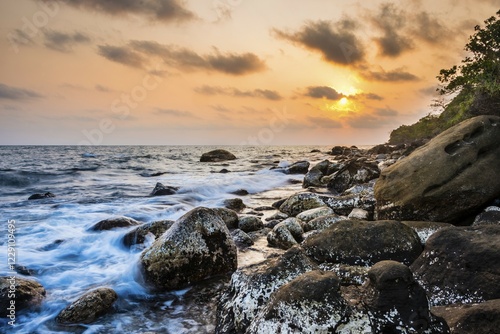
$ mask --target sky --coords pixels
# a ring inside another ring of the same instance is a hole
[[[453,66],[466,56],[463,48],[475,27],[500,9],[500,0],[404,0],[400,1],[300,0],[17,0],[0,0],[0,145],[369,145],[387,142],[391,130],[403,124],[411,124],[427,114],[440,111],[431,106],[436,95],[438,70]]]

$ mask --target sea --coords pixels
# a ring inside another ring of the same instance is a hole
[[[296,161],[307,160],[313,164],[330,157],[327,153],[332,147],[310,146],[121,146],[0,146],[0,216],[2,220],[0,238],[0,276],[12,276],[8,260],[8,221],[15,224],[15,265],[24,269],[18,277],[34,279],[46,288],[46,297],[38,309],[16,312],[15,327],[9,325],[6,318],[0,320],[0,333],[213,333],[215,312],[209,286],[205,289],[191,288],[159,294],[150,291],[143,283],[138,263],[143,247],[126,248],[122,242],[123,236],[133,228],[122,228],[109,231],[93,232],[88,229],[103,219],[121,216],[130,217],[144,223],[168,219],[174,220],[196,207],[222,207],[225,199],[240,197],[249,209],[270,204],[301,190],[302,175],[287,175],[271,168],[284,167]],[[119,296],[112,312],[87,325],[60,326],[54,320],[61,310],[87,291],[102,286],[113,288]],[[246,252],[239,252],[239,267],[263,260],[271,252],[264,239]],[[237,160],[215,163],[201,163],[200,158],[202,153],[222,147],[236,155]],[[180,188],[175,195],[154,197],[150,195],[157,182]],[[39,200],[28,200],[30,194],[52,192],[56,197]],[[247,196],[237,196],[232,193],[243,189],[249,192]],[[229,173],[219,173],[226,168]]]

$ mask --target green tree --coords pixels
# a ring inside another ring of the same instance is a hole
[[[484,21],[485,27],[476,26],[474,35],[469,38],[469,42],[465,45],[465,50],[470,54],[462,60],[461,65],[455,66],[449,69],[440,71],[440,75],[437,77],[442,86],[439,90],[441,94],[450,94],[462,91],[473,93],[487,94],[492,96],[500,93],[500,11],[497,11],[497,17],[493,16]]]

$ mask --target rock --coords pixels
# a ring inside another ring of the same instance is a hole
[[[22,265],[16,265],[18,264],[14,265],[15,271],[20,274],[26,276],[34,276],[36,273],[36,271],[27,267]]]
[[[310,236],[302,244],[306,254],[318,262],[339,263],[354,265],[370,265],[383,260],[393,260],[409,264],[413,262],[422,252],[422,247],[417,235],[411,228],[397,221],[378,221],[372,222],[356,220],[345,220],[336,223],[317,234]]]
[[[484,206],[500,196],[500,182],[492,182],[500,173],[500,116],[479,116],[463,122],[445,131],[415,151],[409,156],[384,170],[375,186],[375,195],[377,202],[377,219],[389,219],[423,221],[435,221],[462,224],[467,222],[467,217],[475,214]]]
[[[230,171],[228,169],[224,168],[220,170],[219,173],[225,174],[226,173],[230,173]]]
[[[372,155],[385,154],[393,153],[394,147],[389,145],[383,144],[379,144],[381,145],[377,145],[368,150],[367,153]]]
[[[341,216],[334,214],[330,214],[332,215],[323,216],[319,217],[307,222],[304,222],[302,225],[304,232],[308,232],[314,230],[318,230],[320,231],[325,229],[338,222],[346,219],[346,217]]]
[[[354,266],[342,264],[338,264],[324,263],[319,266],[320,270],[332,272],[338,277],[341,282],[341,285],[348,286],[356,285],[357,286],[361,286],[365,282],[368,277],[368,267],[362,266]]]
[[[237,190],[233,192],[230,193],[238,196],[245,196],[249,194],[250,193],[246,190],[244,189],[241,189]]]
[[[430,313],[426,296],[424,289],[415,281],[409,268],[401,263],[393,261],[381,261],[372,266],[368,272],[368,280],[364,287],[364,294],[363,303],[370,312],[372,321],[373,328],[375,333],[400,333],[401,326],[409,333],[418,333],[422,332],[439,334],[448,332],[448,329],[442,320],[436,318]]]
[[[333,333],[335,328],[339,328],[351,314],[351,309],[341,295],[339,279],[332,273],[317,271],[311,271],[300,276],[280,287],[277,291],[273,293],[268,303],[258,314],[247,331],[248,334],[257,333]],[[368,318],[365,325],[369,325]]]
[[[324,175],[320,170],[313,167],[304,177],[303,184],[303,188],[314,187],[320,187],[324,185],[321,181],[324,176]]]
[[[141,225],[141,223],[131,218],[125,217],[119,217],[115,218],[111,218],[103,220],[97,223],[90,228],[89,231],[100,231],[111,230],[117,228],[121,228],[130,227],[134,226]]]
[[[348,194],[341,196],[320,196],[320,199],[330,208],[337,214],[344,215],[346,216],[351,213],[353,209],[357,208],[362,209],[368,212],[371,217],[375,209],[375,200],[372,193],[367,191],[355,194]]]
[[[127,233],[124,237],[122,241],[125,246],[130,247],[137,244],[142,244],[145,242],[147,234],[152,234],[156,238],[160,237],[166,231],[176,222],[172,220],[161,220],[142,225],[135,229]]]
[[[273,203],[272,204],[271,206],[277,209],[279,209],[282,204],[288,199],[286,197],[285,199],[281,199]]]
[[[265,227],[262,221],[259,217],[255,216],[243,216],[245,217],[240,217],[239,220],[238,226],[242,231],[247,232],[251,232],[259,230]]]
[[[253,210],[258,211],[271,211],[275,210],[275,208],[271,206],[259,206],[261,207],[257,207]]]
[[[277,220],[281,221],[289,217],[287,214],[281,212],[277,212],[264,220],[268,221]]]
[[[24,309],[35,307],[40,305],[46,294],[44,287],[39,283],[33,280],[23,278],[16,276],[2,276],[0,279],[0,316],[5,317],[12,314],[16,320],[17,313]],[[14,313],[9,310],[11,307],[11,300],[15,300]],[[13,290],[15,290],[15,299],[9,297]]]
[[[255,243],[254,242],[250,236],[246,233],[240,229],[233,229],[235,230],[231,231],[231,235],[237,247],[241,249],[242,248],[246,248],[251,246]]]
[[[301,242],[304,238],[302,236],[304,232],[301,226],[298,222],[296,218],[288,218],[274,227],[272,231],[268,233],[267,238],[268,244],[273,247],[281,248],[286,250]]]
[[[218,162],[231,160],[235,160],[236,156],[226,150],[220,149],[216,149],[218,150],[213,150],[209,152],[205,153],[203,153],[200,159],[200,162]]]
[[[299,193],[293,195],[287,199],[281,205],[279,209],[282,212],[294,217],[298,214],[305,211],[319,207],[325,206],[325,204],[320,198],[319,194],[309,193]]]
[[[346,190],[354,185],[366,183],[379,177],[380,173],[377,163],[362,162],[352,159],[346,163],[344,167],[337,171],[329,181],[327,185],[328,189],[335,194],[342,194]]]
[[[238,224],[239,218],[236,212],[233,210],[225,208],[214,208],[213,211],[223,220],[226,225],[228,229],[234,229],[238,228]]]
[[[158,182],[153,190],[150,195],[151,196],[162,196],[175,194],[176,192],[179,188],[178,187],[166,186],[159,182]]]
[[[370,215],[368,211],[358,208],[354,208],[348,216],[349,219],[353,219],[368,220]]]
[[[455,303],[469,303],[492,299],[500,299],[500,260],[500,225],[482,225],[473,227],[456,227],[440,229],[427,240],[424,251],[420,256],[411,266],[412,271],[428,293],[432,305],[443,305]]]
[[[420,239],[423,246],[429,237],[440,229],[453,226],[453,225],[445,223],[433,222],[426,222],[406,221],[401,222],[410,227],[416,232]]]
[[[311,153],[320,153],[322,152],[318,149],[314,149],[309,152]]]
[[[99,288],[94,290],[93,290],[86,293],[60,312],[56,319],[57,322],[61,324],[68,324],[91,323],[97,319],[100,316],[108,312],[118,297],[115,291],[109,288]]]
[[[240,198],[235,198],[231,199],[228,199],[224,200],[223,204],[225,207],[225,208],[233,210],[237,212],[239,212],[243,210],[246,206]]]
[[[235,244],[226,225],[215,211],[201,207],[190,211],[175,222],[173,226],[142,253],[140,261],[145,280],[159,290],[178,289],[216,275],[225,274],[237,269],[237,253]]]
[[[56,197],[55,195],[49,192],[43,194],[39,194],[39,193],[31,195],[28,199],[29,200],[37,200],[41,199],[52,198]]]
[[[431,312],[440,317],[444,318],[451,330],[451,334],[467,334],[471,333],[478,334],[486,334],[499,333],[500,323],[500,299],[496,299],[477,304],[471,304],[453,305],[433,307]]]
[[[351,154],[352,150],[351,148],[343,146],[334,146],[331,151],[331,154],[334,155],[347,155]]]
[[[307,222],[319,217],[330,215],[334,213],[333,210],[326,206],[322,206],[324,207],[320,207],[302,212],[301,213],[297,215],[297,220],[298,219],[302,222]]]
[[[267,302],[274,291],[303,273],[316,269],[317,267],[303,252],[300,248],[294,247],[289,250],[281,256],[264,262],[239,269],[232,276],[230,285],[221,297],[217,309],[217,316],[216,333],[234,333],[245,332],[248,327],[258,312]]]
[[[310,164],[308,161],[298,161],[300,162],[296,162],[285,169],[285,173],[288,174],[305,174],[308,172]]]
[[[492,206],[487,208],[484,211],[476,217],[473,224],[474,226],[481,225],[490,225],[494,224],[499,225],[500,223],[500,207]]]

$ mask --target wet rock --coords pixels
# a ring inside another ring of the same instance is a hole
[[[305,211],[319,207],[325,206],[325,204],[320,198],[319,194],[309,193],[299,193],[293,195],[284,201],[281,205],[279,209],[282,212],[294,217],[298,214]]]
[[[341,285],[349,286],[354,285],[361,286],[365,282],[368,277],[368,272],[369,268],[364,266],[354,266],[342,264],[338,264],[324,263],[319,266],[320,270],[332,272],[340,279]]]
[[[39,193],[31,195],[28,199],[29,200],[37,200],[41,199],[52,198],[56,197],[53,193],[47,192],[48,193],[41,194]]]
[[[26,276],[32,276],[36,274],[36,271],[31,269],[27,267],[22,265],[16,265],[18,264],[14,265],[15,271],[20,274]]]
[[[100,231],[111,230],[117,228],[123,228],[141,225],[141,223],[131,218],[125,217],[118,217],[116,218],[111,218],[103,220],[99,222],[92,226],[89,230],[92,231]]]
[[[331,209],[326,206],[322,206],[324,207],[320,207],[302,212],[301,213],[297,215],[297,220],[298,219],[302,222],[307,222],[319,217],[330,215],[334,213],[332,209]]]
[[[358,208],[354,208],[348,216],[349,219],[354,219],[367,220],[370,218],[370,214],[368,211]]]
[[[238,196],[245,196],[249,194],[250,193],[246,190],[244,189],[241,189],[237,190],[231,193]]]
[[[389,219],[423,221],[436,221],[457,224],[467,223],[467,216],[472,217],[483,207],[500,196],[500,182],[492,182],[500,173],[500,117],[492,116],[479,116],[463,122],[445,131],[415,151],[409,156],[384,170],[375,187],[375,195],[377,202],[377,219]]]
[[[239,218],[236,212],[233,210],[225,208],[213,208],[214,212],[223,220],[226,225],[228,229],[233,229],[238,228],[238,222]]]
[[[336,223],[317,234],[313,235],[305,240],[302,245],[307,255],[320,263],[326,262],[333,263],[340,263],[352,265],[372,265],[377,262],[384,260],[393,260],[409,264],[413,262],[422,252],[422,246],[417,235],[411,228],[397,221],[378,221],[372,222],[357,220],[345,220]]]
[[[332,273],[317,271],[311,271],[300,276],[280,287],[277,291],[273,293],[269,301],[253,321],[247,333],[323,333],[336,332],[334,328],[339,328],[351,314],[351,310],[341,295],[339,279]],[[366,320],[366,325],[370,324]]]
[[[304,222],[302,225],[304,232],[308,232],[313,230],[317,230],[320,231],[325,229],[338,222],[346,219],[346,217],[337,215],[338,214],[330,214],[332,215],[323,216],[319,217],[307,222]]]
[[[474,226],[481,225],[500,225],[500,207],[492,206],[487,208],[484,211],[476,217],[473,224]]]
[[[124,236],[123,240],[123,244],[128,247],[138,244],[143,244],[145,241],[148,234],[152,234],[156,238],[160,237],[166,231],[176,222],[172,220],[162,220],[145,224],[129,232]]]
[[[158,182],[153,190],[150,195],[151,196],[162,196],[175,194],[176,192],[179,188],[178,187],[166,186],[159,182]]]
[[[372,217],[375,209],[375,200],[372,193],[367,191],[362,193],[349,194],[341,196],[320,196],[320,199],[337,214],[344,215],[346,216],[351,213],[353,209],[357,208],[365,210],[369,213]]]
[[[259,217],[255,216],[243,216],[245,217],[240,217],[239,220],[238,226],[242,231],[247,232],[251,232],[259,230],[265,227],[262,221]]]
[[[175,222],[173,226],[142,253],[140,261],[145,280],[158,290],[178,289],[213,276],[233,272],[237,267],[237,253],[235,244],[226,225],[215,211],[201,207],[191,210]]]
[[[287,214],[281,212],[277,212],[264,220],[268,221],[277,220],[281,221],[289,217]]]
[[[321,181],[324,176],[324,175],[320,170],[313,167],[304,177],[303,184],[303,188],[314,187],[320,187],[324,185]]]
[[[273,202],[271,206],[277,209],[279,209],[282,204],[288,199],[286,198]]]
[[[477,304],[463,304],[433,307],[432,310],[433,314],[438,316],[444,318],[451,330],[451,334],[467,334],[471,333],[478,334],[490,334],[499,332],[500,324],[500,299],[496,299]]]
[[[311,153],[320,153],[322,152],[318,149],[314,149],[309,152]]]
[[[2,317],[6,317],[12,314],[16,316],[19,311],[30,308],[35,307],[40,305],[46,294],[44,287],[39,283],[33,280],[23,278],[16,276],[2,276],[0,279],[0,313]],[[11,300],[15,300],[14,311],[14,313],[10,312],[12,308],[11,304]],[[15,299],[9,297],[13,290],[15,290]]]
[[[273,170],[278,171],[287,174],[305,174],[308,172],[310,164],[308,161],[298,161],[300,162],[296,162],[289,166],[285,167],[279,167]]]
[[[232,276],[229,288],[222,295],[217,308],[217,316],[216,333],[235,333],[244,332],[248,327],[261,308],[266,304],[269,299],[271,294],[283,285],[291,281],[301,274],[318,268],[299,248],[294,247],[281,256],[277,258],[237,270]]]
[[[231,199],[228,199],[224,200],[223,204],[225,207],[225,208],[233,210],[237,212],[239,212],[246,208],[246,206],[240,198],[235,198]]]
[[[209,152],[203,153],[200,159],[200,162],[218,162],[231,160],[235,160],[236,156],[228,151],[226,150],[220,149],[216,149],[218,150],[213,150]]]
[[[60,312],[56,319],[57,322],[63,324],[93,323],[98,317],[108,312],[118,297],[115,291],[109,288],[99,288],[94,290],[93,290],[86,293]]]
[[[238,248],[243,249],[251,246],[255,243],[254,242],[250,236],[246,233],[240,229],[233,229],[235,230],[231,231],[231,235],[235,243]]]
[[[432,305],[443,305],[455,303],[468,303],[500,298],[500,260],[500,225],[482,225],[473,227],[454,227],[441,229],[432,235],[426,242],[424,251],[420,256],[411,266],[412,271],[427,291]]]
[[[224,173],[229,173],[231,172],[227,169],[224,168],[220,170],[219,173],[226,174]]]
[[[330,179],[327,185],[328,189],[335,194],[342,194],[346,190],[355,185],[369,182],[371,180],[378,178],[380,174],[377,163],[373,162],[360,162],[354,159],[349,161],[339,170]]]
[[[414,230],[417,234],[423,246],[429,237],[436,232],[443,228],[450,227],[453,225],[446,223],[432,222],[410,221],[402,221],[402,223],[408,226]]]
[[[288,218],[274,227],[272,231],[267,234],[267,239],[269,246],[284,249],[286,250],[301,242],[304,238],[302,236],[304,232],[301,226],[296,218]]]
[[[261,207],[257,207],[253,210],[258,211],[271,211],[275,210],[275,208],[271,206],[259,206]]]

